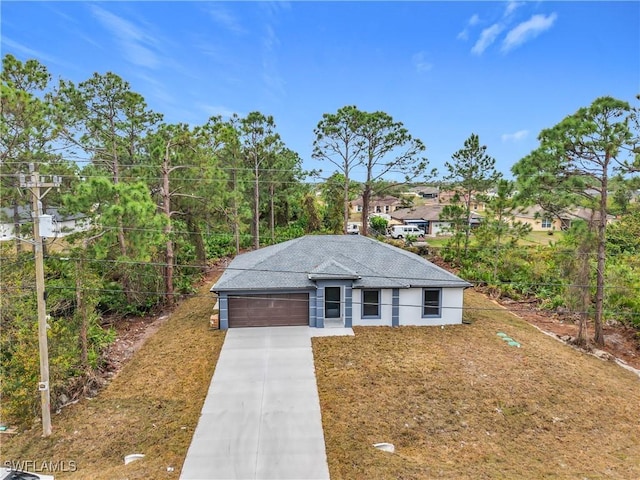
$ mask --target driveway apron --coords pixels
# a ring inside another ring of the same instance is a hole
[[[185,460],[180,479],[185,480],[244,479],[329,479],[321,417],[309,331],[309,327],[261,327],[253,328],[230,329],[227,333],[197,427]]]

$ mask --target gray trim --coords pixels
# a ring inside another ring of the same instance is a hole
[[[219,325],[220,329],[224,330],[228,329],[228,297],[226,293],[221,293],[218,300],[219,304]]]
[[[397,288],[392,289],[392,327],[399,327],[399,296],[400,296],[398,287]]]
[[[365,320],[370,319],[381,319],[382,301],[382,293],[381,289],[376,289],[368,288],[361,290],[361,319]],[[365,305],[365,301],[364,296],[365,292],[377,292],[378,298],[377,306],[378,311],[377,315],[364,315]]]
[[[422,288],[422,305],[421,318],[442,318],[442,303],[443,293],[442,288]],[[425,309],[425,303],[424,296],[426,291],[437,291],[439,295],[438,300],[438,314],[434,315],[425,315],[424,311]]]
[[[321,288],[319,287],[316,292],[316,328],[324,328],[324,287]]]
[[[317,280],[316,317],[316,327],[320,328],[324,328],[325,287],[344,287],[341,291],[341,317],[346,328],[347,324],[350,326],[352,322],[352,280]]]
[[[317,291],[314,290],[309,292],[309,327],[316,327],[317,322],[316,307]]]
[[[348,328],[352,328],[352,306],[353,302],[352,297],[352,287],[349,285],[345,285],[344,292],[344,326]]]

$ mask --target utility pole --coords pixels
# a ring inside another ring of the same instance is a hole
[[[54,187],[58,187],[61,183],[61,178],[57,176],[52,177],[53,182],[46,182],[45,177],[41,177],[35,169],[34,164],[30,164],[31,179],[26,181],[23,175],[19,176],[21,187],[30,189],[32,196],[33,214],[33,229],[36,275],[37,308],[38,316],[38,326],[40,369],[41,380],[38,386],[41,396],[41,404],[43,432],[43,436],[49,436],[52,430],[51,426],[50,403],[49,368],[47,333],[46,304],[45,293],[43,247],[40,230],[41,210],[41,199]],[[40,188],[48,188],[45,192],[41,194]]]

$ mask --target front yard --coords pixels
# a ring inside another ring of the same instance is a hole
[[[640,479],[640,381],[635,375],[613,364],[578,352],[550,338],[474,291],[466,290],[466,316],[473,324],[450,327],[355,328],[356,336],[313,338],[313,345],[328,461],[332,480],[439,478],[462,479],[539,478],[578,479]],[[177,479],[224,339],[224,332],[208,330],[208,319],[212,306],[208,281],[198,295],[182,303],[155,335],[146,342],[108,387],[92,400],[84,400],[53,416],[54,434],[43,440],[39,423],[30,431],[2,438],[2,461],[20,460],[77,462],[78,472],[56,473],[56,479]],[[371,446],[378,442],[394,443],[395,453],[380,452]],[[124,454],[145,453],[144,459],[124,467]],[[502,331],[521,343],[521,348],[512,347],[495,335]]]
[[[313,345],[331,479],[424,478],[476,479],[523,478],[612,478],[623,479],[640,478],[640,382],[637,376],[615,365],[578,352],[548,337],[475,292],[466,292],[467,317],[473,324],[441,328],[355,328],[356,337],[315,337]],[[395,453],[380,452],[371,446],[379,441],[395,444]],[[502,331],[522,344],[520,348],[510,346],[498,336]]]

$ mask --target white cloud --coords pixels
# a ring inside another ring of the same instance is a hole
[[[503,16],[506,17],[510,16],[515,10],[524,5],[524,2],[522,2],[510,0],[507,3],[504,14]]]
[[[91,7],[93,14],[105,27],[113,33],[120,44],[126,58],[132,63],[136,65],[151,68],[155,68],[159,66],[160,62],[157,55],[149,47],[154,47],[157,43],[156,39],[129,21],[103,9],[95,5]]]
[[[57,58],[40,51],[35,50],[20,43],[14,41],[10,39],[3,35],[2,40],[2,44],[4,48],[3,56],[4,55],[12,52],[7,52],[7,47],[16,51],[18,51],[27,56],[41,60],[44,63],[55,63],[60,65],[64,65],[67,63],[59,61]]]
[[[478,14],[473,14],[470,18],[467,23],[467,25],[457,36],[458,39],[463,40],[467,40],[469,35],[469,27],[477,24],[480,22],[480,18]]]
[[[214,105],[202,104],[199,105],[200,109],[210,116],[217,116],[219,115],[223,117],[231,117],[235,112],[241,117],[245,115],[235,111],[231,109],[224,106],[218,105]]]
[[[525,139],[528,135],[528,130],[520,130],[513,133],[507,134],[502,134],[501,137],[502,142],[517,142]]]
[[[507,52],[536,37],[553,26],[557,18],[557,13],[553,13],[547,16],[540,14],[534,15],[528,20],[519,24],[507,33],[502,45],[502,51]]]
[[[505,29],[501,24],[496,23],[489,27],[484,29],[481,33],[480,37],[472,48],[471,52],[477,55],[481,55],[496,39],[499,34]]]
[[[226,29],[236,34],[246,34],[247,30],[243,27],[236,17],[218,3],[219,4],[212,5],[207,10],[208,14],[210,15],[214,22]]]
[[[418,52],[412,56],[412,62],[417,72],[427,72],[433,68],[433,64],[427,61],[426,56],[424,52]]]

